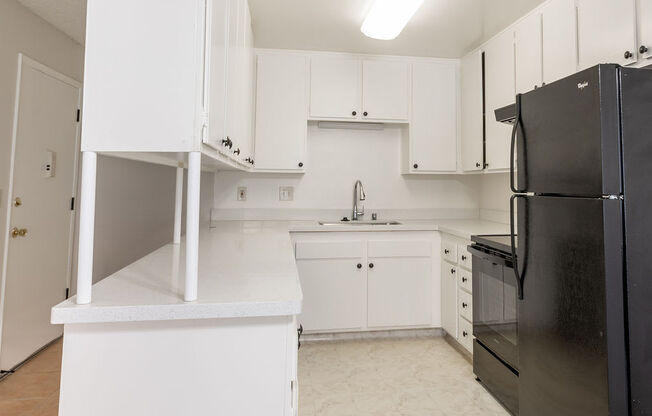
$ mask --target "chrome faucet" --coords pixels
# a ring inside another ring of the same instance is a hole
[[[358,204],[362,201],[364,201],[366,197],[362,183],[360,180],[357,180],[354,185],[353,200],[353,204],[352,221],[357,221],[360,217],[364,215],[364,206],[359,210]]]

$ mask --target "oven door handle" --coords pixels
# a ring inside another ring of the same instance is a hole
[[[504,266],[508,266],[508,261],[503,258],[489,254],[471,246],[468,246],[467,249],[473,255],[489,262],[500,265]]]
[[[516,279],[519,300],[524,300],[524,293],[523,289],[525,274],[525,269],[524,267],[522,275],[519,270],[516,246],[516,239],[514,219],[514,211],[515,213],[514,204],[516,199],[520,198],[527,199],[529,195],[521,194],[513,194],[510,199],[510,229],[511,249],[513,261],[513,268]],[[527,244],[527,239],[526,230],[521,230],[522,232],[520,236],[525,244]],[[525,267],[525,257],[523,260],[523,264]]]

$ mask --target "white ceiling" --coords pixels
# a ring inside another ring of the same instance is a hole
[[[445,57],[460,57],[497,33],[545,0],[426,0],[399,37],[391,41],[378,41],[366,37],[359,31],[365,15],[373,0],[249,0],[253,21],[256,47],[291,49],[336,51],[360,53]]]
[[[256,47],[268,48],[316,50],[379,54],[449,57],[460,57],[545,0],[427,0],[398,38],[391,41],[380,41],[367,38],[359,30],[365,15],[373,0],[249,0],[253,21]],[[86,0],[17,0],[22,4],[81,44],[84,44]]]
[[[20,3],[79,43],[83,45],[85,36],[85,30],[86,0],[17,0]]]

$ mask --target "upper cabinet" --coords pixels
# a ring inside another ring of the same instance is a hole
[[[356,119],[361,112],[361,64],[359,59],[338,57],[318,56],[312,58],[310,64],[311,79],[310,84],[310,117],[315,118]]]
[[[369,120],[402,120],[407,121],[409,109],[409,76],[410,68],[409,63],[378,60],[364,60],[362,67],[362,118]]]
[[[652,58],[652,1],[648,0],[638,0],[636,5],[638,36],[638,45],[639,59],[647,60]]]
[[[497,109],[514,103],[515,97],[514,31],[507,30],[496,36],[485,45],[485,82],[486,162],[485,168],[492,170],[509,169],[509,153],[511,133],[511,126],[496,121],[494,111]]]
[[[483,54],[481,50],[477,50],[464,57],[461,62],[461,154],[462,170],[467,171],[480,171],[484,168],[483,149],[484,134],[483,111]]]
[[[541,7],[542,24],[543,72],[543,83],[550,83],[575,73],[577,69],[577,54],[575,6],[574,0],[552,0]]]
[[[542,62],[543,58],[542,53],[542,15],[537,12],[531,14],[521,21],[515,26],[514,33],[515,69],[515,87],[516,93],[525,93],[542,85]]]
[[[255,162],[256,170],[277,171],[281,172],[304,171],[307,131],[308,83],[308,58],[298,54],[269,52],[271,53],[259,53],[257,61],[257,85],[255,139]]]
[[[579,69],[585,69],[600,63],[615,63],[623,65],[629,65],[637,62],[639,54],[636,36],[636,9],[635,0],[577,0],[577,22],[579,65]]]
[[[403,61],[375,60],[363,60],[359,58],[339,56],[317,56],[311,57],[310,72],[310,118],[321,120],[382,121],[406,122],[409,115],[409,64]]]
[[[455,63],[416,62],[412,67],[412,115],[409,128],[409,154],[407,162],[407,172],[412,173],[455,172],[457,167],[457,67]]]

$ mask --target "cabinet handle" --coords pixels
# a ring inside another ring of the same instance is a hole
[[[465,283],[468,279],[464,277],[462,277],[462,282]]]
[[[467,258],[465,255],[462,255],[461,258],[464,262]]]
[[[301,169],[304,165],[303,162],[299,162],[298,165]]]
[[[373,263],[369,263],[369,268],[373,269],[374,268],[374,264]]]
[[[418,169],[418,164],[415,163],[413,166],[414,169]]]
[[[482,165],[478,162],[474,165],[478,168],[482,167],[480,166]]]
[[[467,331],[463,331],[463,337],[467,337],[468,335]]]
[[[240,155],[240,148],[238,148],[232,153],[239,155]]]
[[[489,167],[489,163],[485,163],[484,166],[485,169]]]
[[[447,249],[445,249],[444,252],[445,254],[449,254],[451,252]]]
[[[357,115],[357,111],[352,111],[352,116],[356,116]]]
[[[462,305],[463,308],[467,308],[468,304],[463,302]]]
[[[629,58],[633,57],[633,55],[630,51],[626,51],[624,54],[624,58],[626,59],[630,59]]]
[[[357,269],[361,269],[362,268],[362,264],[358,263],[357,265]]]
[[[363,116],[366,116],[364,117],[368,116],[368,112],[364,111],[366,112],[363,112]]]
[[[451,274],[455,274],[456,272],[456,271],[453,267],[451,270]]]
[[[643,54],[648,52],[648,47],[644,45],[641,45],[639,49],[639,53]]]

